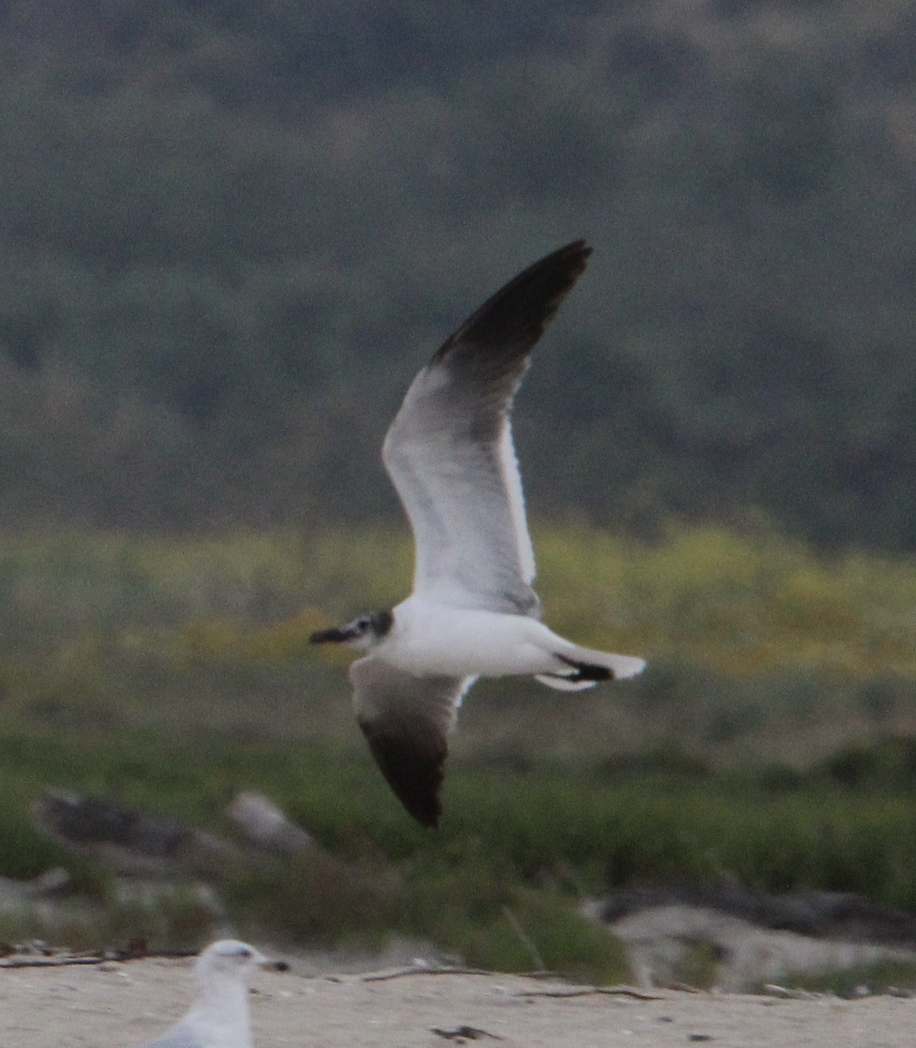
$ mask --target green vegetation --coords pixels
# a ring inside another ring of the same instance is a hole
[[[225,807],[238,790],[262,791],[316,837],[334,859],[226,870],[220,901],[238,931],[290,943],[380,943],[391,931],[428,940],[472,965],[520,970],[540,966],[604,981],[626,974],[618,945],[574,910],[577,902],[613,885],[730,878],[778,892],[803,887],[861,892],[876,903],[916,912],[916,746],[908,736],[916,710],[913,658],[916,567],[907,559],[860,554],[828,560],[770,533],[677,528],[648,546],[574,524],[538,528],[536,538],[547,617],[556,628],[592,644],[646,654],[651,666],[640,682],[573,697],[558,696],[524,682],[481,682],[464,705],[445,791],[444,827],[430,834],[411,823],[378,775],[350,714],[344,661],[306,645],[310,629],[363,608],[387,606],[409,588],[410,546],[405,531],[341,528],[312,533],[239,531],[206,538],[168,539],[74,530],[7,536],[0,540],[0,797],[0,875],[26,880],[59,865],[71,872],[72,915],[63,930],[73,944],[90,945],[141,936],[153,943],[194,944],[212,917],[212,904],[181,883],[133,897],[90,859],[76,859],[31,826],[28,807],[47,787],[109,796],[122,804],[232,837]],[[35,909],[0,911],[0,939],[43,933]],[[709,966],[698,953],[695,978]]]
[[[239,932],[288,944],[379,944],[392,931],[433,941],[467,963],[505,970],[530,970],[540,966],[599,981],[624,978],[626,965],[614,940],[574,912],[577,902],[606,888],[634,883],[731,878],[779,892],[799,887],[859,892],[888,907],[916,910],[916,828],[912,818],[916,773],[855,790],[839,782],[828,765],[775,780],[764,772],[715,772],[688,780],[679,772],[606,771],[541,764],[536,775],[499,772],[456,761],[446,787],[446,815],[441,832],[432,835],[411,824],[386,790],[367,757],[331,743],[255,743],[217,737],[169,744],[148,736],[120,735],[115,749],[110,740],[82,739],[78,749],[66,735],[18,736],[5,732],[0,743],[0,787],[8,801],[0,815],[0,875],[33,876],[54,863],[77,871],[73,891],[94,901],[93,920],[73,921],[67,930],[77,945],[97,945],[144,935],[154,944],[194,944],[213,911],[189,889],[153,892],[146,904],[116,894],[107,874],[86,861],[76,863],[24,823],[21,807],[45,784],[110,795],[143,810],[175,816],[229,837],[224,805],[239,788],[261,790],[284,808],[334,854],[334,861],[291,863],[268,859],[256,869],[228,869],[218,891],[225,911]],[[35,916],[28,910],[0,918],[0,931],[9,936],[35,926]]]
[[[887,959],[839,970],[820,973],[800,972],[789,973],[783,984],[799,990],[817,993],[831,994],[848,999],[898,992],[910,997],[916,989],[916,965],[913,961]],[[756,992],[764,987],[755,987]]]
[[[895,0],[716,0],[687,4],[575,0],[485,5],[361,0],[330,8],[265,2],[148,5],[88,0],[79,13],[22,19],[15,4],[0,11],[0,526],[75,519],[112,527],[183,529],[208,524],[305,524],[392,514],[393,502],[377,457],[381,430],[418,366],[465,316],[517,269],[577,235],[595,243],[593,263],[537,356],[519,404],[518,437],[532,503],[553,516],[574,505],[594,521],[648,535],[670,516],[734,520],[761,511],[782,529],[833,550],[857,543],[896,551],[916,548],[912,266],[911,113],[916,43],[910,6]]]
[[[674,527],[655,543],[639,543],[579,524],[535,528],[545,615],[557,630],[594,646],[644,654],[651,668],[637,683],[561,702],[524,682],[489,682],[485,687],[509,730],[494,734],[485,729],[486,701],[469,700],[458,739],[478,756],[590,754],[598,759],[669,742],[705,753],[808,760],[865,730],[906,731],[916,708],[916,625],[910,610],[916,603],[916,569],[910,559],[861,554],[825,559],[768,531]],[[259,735],[306,737],[317,730],[351,734],[341,653],[310,650],[306,638],[313,628],[363,610],[390,606],[409,591],[412,552],[408,530],[337,527],[303,533],[237,531],[215,536],[167,540],[112,532],[50,530],[0,538],[1,639],[0,688],[3,710],[46,723],[165,729],[215,723]],[[543,715],[543,735],[519,732],[520,713],[533,706]],[[250,695],[258,693],[263,707],[253,711]]]

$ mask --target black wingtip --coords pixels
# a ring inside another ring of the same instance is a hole
[[[423,826],[434,829],[438,827],[441,815],[440,791],[444,777],[447,749],[445,743],[432,738],[424,739],[419,746],[418,739],[408,732],[404,734],[382,730],[371,721],[360,720],[359,724],[369,744],[372,753],[387,782],[408,813]]]
[[[445,343],[433,358],[433,363],[441,362],[452,353],[476,352],[481,349],[498,348],[505,357],[492,358],[494,363],[500,360],[506,366],[526,355],[538,340],[568,293],[586,268],[592,249],[583,238],[572,242],[542,258],[517,275],[487,300]]]

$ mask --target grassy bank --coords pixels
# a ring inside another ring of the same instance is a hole
[[[68,927],[74,943],[143,935],[152,941],[193,942],[214,915],[190,886],[172,886],[169,904],[128,898],[99,864],[75,857],[33,829],[28,806],[48,787],[111,797],[119,803],[232,836],[224,808],[237,790],[263,791],[311,833],[350,872],[275,862],[227,871],[218,897],[234,927],[295,942],[378,941],[392,930],[430,940],[472,964],[521,970],[544,965],[596,978],[619,977],[624,962],[615,944],[574,914],[577,900],[608,887],[650,881],[731,877],[778,892],[802,886],[861,892],[880,904],[916,911],[916,753],[904,737],[916,720],[916,562],[857,555],[826,561],[771,534],[680,528],[653,545],[638,545],[577,525],[539,530],[540,589],[551,625],[585,643],[647,655],[651,668],[635,683],[567,698],[522,682],[481,682],[465,704],[445,792],[445,821],[439,834],[424,833],[405,816],[373,767],[349,711],[344,661],[309,650],[305,639],[315,626],[365,608],[387,606],[409,589],[411,546],[402,530],[328,531],[315,535],[242,533],[175,539],[58,531],[0,538],[0,874],[24,880],[59,864],[70,870],[72,893],[96,907]],[[34,908],[0,913],[0,939],[43,932]]]
[[[828,560],[769,531],[740,532],[716,527],[672,528],[654,544],[639,543],[573,522],[535,529],[540,591],[549,621],[589,643],[603,643],[745,676],[792,666],[844,680],[869,678],[890,671],[916,677],[916,559],[851,553]],[[96,640],[140,645],[153,639],[142,632],[157,626],[189,626],[170,639],[175,657],[234,649],[237,655],[276,657],[304,652],[303,638],[315,620],[393,604],[409,591],[412,551],[407,528],[338,528],[312,533],[243,531],[179,538],[160,538],[111,532],[54,530],[0,538],[0,626],[8,646],[95,630]]]
[[[0,744],[0,787],[6,802],[0,814],[0,874],[27,879],[59,864],[72,872],[74,894],[107,905],[106,920],[71,925],[68,933],[86,946],[141,936],[156,944],[192,942],[214,915],[173,887],[145,912],[135,899],[120,903],[104,867],[73,856],[35,830],[26,816],[29,804],[46,786],[109,796],[146,812],[180,819],[229,839],[235,835],[224,808],[238,790],[260,790],[281,806],[343,866],[271,859],[222,871],[217,893],[234,928],[288,944],[379,943],[392,931],[429,940],[471,964],[527,971],[539,964],[591,978],[622,977],[622,959],[614,943],[574,914],[577,902],[610,887],[651,882],[732,879],[778,892],[800,887],[859,892],[884,905],[916,912],[916,749],[902,740],[851,749],[803,773],[772,767],[742,773],[717,771],[678,755],[595,766],[543,765],[506,771],[456,760],[446,786],[444,825],[438,833],[423,832],[404,816],[368,759],[327,741],[298,745],[215,737],[168,742],[141,734],[109,739],[84,737],[77,748],[66,735],[4,734]],[[0,939],[36,929],[19,912],[0,917]]]
[[[766,531],[745,534],[714,528],[674,529],[654,545],[638,544],[574,524],[538,529],[539,586],[550,625],[588,645],[645,655],[650,670],[635,683],[563,699],[525,681],[485,682],[471,693],[456,744],[468,752],[577,757],[640,749],[670,739],[722,757],[808,760],[868,731],[909,731],[916,719],[916,561],[855,554],[827,561]],[[312,534],[243,532],[174,538],[59,530],[0,538],[0,712],[30,723],[126,730],[186,730],[199,725],[246,735],[309,739],[317,734],[347,739],[352,733],[344,674],[346,654],[308,648],[307,636],[316,626],[368,609],[390,606],[409,590],[412,551],[406,529],[330,529]]]

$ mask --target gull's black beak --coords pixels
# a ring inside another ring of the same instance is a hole
[[[353,638],[355,632],[342,628],[333,628],[314,632],[308,638],[310,643],[343,643]]]

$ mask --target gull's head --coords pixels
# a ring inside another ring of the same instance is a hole
[[[255,948],[237,940],[228,939],[214,942],[201,952],[195,966],[198,975],[204,983],[216,974],[230,975],[246,982],[258,967],[269,963],[268,959]]]
[[[394,617],[392,611],[383,611],[375,613],[363,615],[339,627],[315,632],[309,637],[310,643],[345,643],[360,650],[366,650],[378,643],[389,633],[394,622]]]

